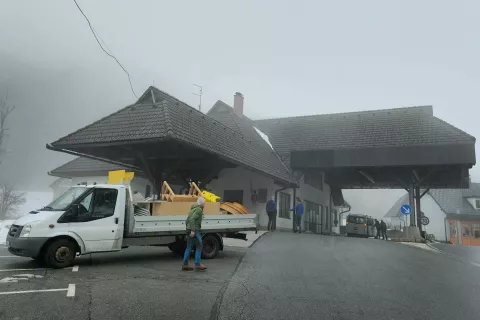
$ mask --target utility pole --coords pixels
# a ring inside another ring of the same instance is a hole
[[[201,111],[202,98],[203,92],[203,87],[199,85],[195,84],[192,84],[199,89],[199,92],[197,93],[191,93],[197,96],[199,96],[199,105],[198,110]]]

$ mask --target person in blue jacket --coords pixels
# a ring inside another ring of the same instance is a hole
[[[301,199],[297,197],[297,203],[294,208],[293,208],[289,211],[293,211],[293,216],[294,232],[296,233],[298,228],[298,232],[301,233],[301,224],[302,216],[304,213],[304,205],[301,200]]]
[[[275,197],[273,195],[272,198],[267,202],[266,206],[266,210],[268,217],[268,221],[267,228],[269,231],[273,231],[277,228],[276,227],[277,205],[275,201]]]

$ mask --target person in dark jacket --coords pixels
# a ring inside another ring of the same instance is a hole
[[[375,220],[375,227],[377,232],[375,238],[376,239],[380,239],[381,235],[381,226],[380,222],[376,219]]]
[[[381,232],[383,240],[388,240],[386,232],[387,232],[387,226],[386,224],[382,219],[380,224],[381,228]]]
[[[195,270],[204,270],[208,268],[201,263],[201,256],[203,248],[201,232],[201,226],[203,218],[203,209],[205,205],[205,200],[203,197],[199,197],[196,204],[192,205],[188,216],[186,220],[187,244],[182,264],[182,270],[186,271],[193,270],[194,268],[188,265],[188,260],[194,245],[196,249],[195,254]]]
[[[293,230],[296,234],[297,231],[297,229],[300,234],[301,232],[301,224],[302,216],[304,213],[304,206],[300,198],[297,198],[297,203],[294,208],[293,208],[289,211],[293,211]]]
[[[271,231],[275,231],[276,227],[277,205],[275,201],[275,197],[273,195],[272,198],[267,202],[266,206],[266,210],[268,217],[268,219],[267,230]]]

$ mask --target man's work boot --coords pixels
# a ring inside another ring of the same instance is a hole
[[[201,264],[197,266],[195,266],[195,270],[200,271],[206,270],[207,268],[205,265]]]
[[[182,265],[182,271],[190,271],[194,269],[192,266],[186,265]]]

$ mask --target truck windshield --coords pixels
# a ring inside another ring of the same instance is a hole
[[[83,187],[71,187],[64,193],[49,204],[46,206],[42,208],[42,210],[49,211],[63,211],[76,199],[88,190],[91,188]]]

